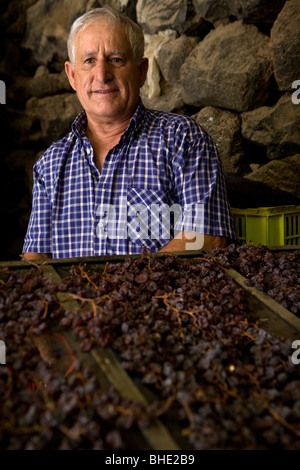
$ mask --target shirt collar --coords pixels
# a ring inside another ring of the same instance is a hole
[[[143,122],[145,113],[145,108],[140,97],[134,114],[131,119],[128,127],[124,134],[128,133],[132,130],[137,130]],[[72,124],[72,130],[77,136],[81,138],[86,137],[87,117],[84,109],[76,118]]]
[[[80,113],[76,118],[72,124],[72,128],[73,132],[78,136],[76,137],[82,137],[86,136],[87,121],[87,117],[85,112],[84,110],[80,112]]]
[[[132,128],[136,129],[141,126],[144,120],[145,111],[146,111],[145,107],[142,102],[141,98],[139,98],[139,99],[136,110],[134,114],[131,119],[128,129]]]

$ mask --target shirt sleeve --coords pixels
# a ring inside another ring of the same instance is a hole
[[[51,253],[52,251],[51,214],[51,204],[50,199],[47,194],[43,180],[39,173],[37,165],[35,165],[33,169],[33,178],[32,209],[24,242],[23,249],[23,253],[29,252],[36,253]]]
[[[227,194],[222,164],[217,149],[211,137],[194,121],[190,121],[188,132],[185,131],[185,137],[181,136],[180,140],[182,143],[181,151],[177,152],[177,156],[174,160],[175,191],[178,201],[182,208],[182,212],[175,225],[175,230],[182,231],[189,231],[216,236],[224,236],[236,241],[238,240]]]

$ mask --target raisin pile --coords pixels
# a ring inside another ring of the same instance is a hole
[[[231,265],[239,256],[236,246],[228,251],[219,251],[210,256],[191,260],[170,255],[154,256],[144,252],[139,256],[107,264],[102,272],[89,269],[83,264],[71,268],[69,275],[56,284],[44,278],[42,268],[20,277],[17,273],[3,272],[0,293],[0,338],[14,345],[15,350],[6,367],[1,366],[0,390],[1,396],[1,414],[5,416],[0,438],[0,447],[35,448],[110,448],[124,448],[121,429],[132,426],[145,426],[158,416],[165,424],[176,422],[191,449],[300,449],[300,365],[291,360],[293,352],[291,340],[274,336],[250,321],[246,294],[219,265]],[[78,339],[81,350],[87,352],[98,347],[109,347],[114,351],[125,370],[153,393],[149,406],[145,407],[133,402],[124,403],[115,390],[102,391],[92,374],[77,366],[67,378],[53,375],[50,367],[44,364],[36,348],[32,347],[32,337],[43,334],[53,321],[63,330],[71,330]],[[58,299],[61,293],[77,302],[78,308],[64,311]],[[44,385],[42,391],[24,390],[26,380],[33,384],[37,376]],[[30,289],[22,295],[24,283],[31,283]],[[99,410],[101,399],[105,405]]]
[[[269,248],[263,245],[253,246],[247,244],[240,246],[234,244],[223,250],[216,249],[214,252],[219,262],[225,267],[233,267],[248,279],[244,283],[266,293],[283,306],[299,317],[300,315],[300,250],[296,250],[290,253],[286,253],[277,255]]]

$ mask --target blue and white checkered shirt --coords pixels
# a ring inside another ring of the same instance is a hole
[[[93,157],[93,149],[86,135],[87,118],[84,110],[79,114],[72,125],[72,131],[61,140],[51,145],[35,164],[33,171],[34,180],[32,210],[22,252],[52,253],[53,258],[62,258],[107,255],[139,254],[143,245],[153,252],[159,251],[178,231],[185,230],[237,239],[231,213],[226,194],[223,172],[216,148],[212,140],[200,126],[190,117],[146,109],[140,101],[127,129],[116,146],[106,156],[101,173],[96,166]]]

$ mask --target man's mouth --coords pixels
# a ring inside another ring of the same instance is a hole
[[[92,90],[92,92],[90,93],[94,94],[107,95],[112,94],[118,91],[115,89],[107,89],[105,90]]]

